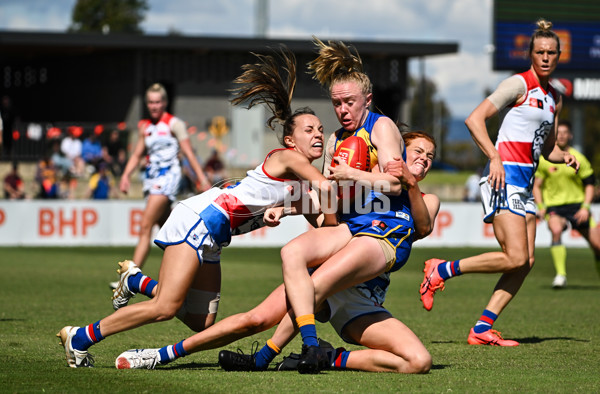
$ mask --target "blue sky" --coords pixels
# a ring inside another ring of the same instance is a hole
[[[367,3],[363,0],[269,0],[269,18],[267,34],[269,38],[282,38],[309,39],[314,34],[322,39],[365,40],[398,41],[457,42],[460,48],[457,54],[438,56],[427,58],[425,66],[426,74],[437,84],[440,97],[445,100],[455,118],[464,118],[476,107],[483,98],[484,89],[492,89],[509,74],[492,72],[490,47],[492,27],[492,0],[371,0]],[[255,0],[221,0],[217,1],[199,0],[148,0],[150,8],[142,26],[145,32],[151,34],[164,34],[171,30],[175,30],[185,35],[252,36],[255,28],[254,13]],[[61,32],[66,30],[71,21],[71,10],[77,0],[0,0],[0,30]],[[411,73],[416,76],[418,72],[418,65],[415,60],[411,65]]]

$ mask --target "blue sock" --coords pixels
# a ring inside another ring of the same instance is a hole
[[[345,369],[348,358],[350,351],[343,351],[338,355],[333,364],[332,367],[341,369]]]
[[[486,309],[485,309],[482,314],[480,318],[476,323],[473,329],[475,333],[482,333],[491,329],[494,323],[497,318],[496,314]]]
[[[319,346],[317,339],[316,328],[317,327],[313,324],[308,324],[299,328],[302,338],[304,344],[308,346]]]
[[[188,353],[184,350],[183,345],[183,339],[182,341],[173,345],[169,345],[162,348],[158,350],[159,356],[159,363],[164,365],[174,360],[188,355]]]
[[[147,276],[143,275],[144,274],[140,272],[135,275],[128,277],[128,284],[130,291],[136,293],[140,293],[150,297],[152,296],[152,291],[156,286],[159,283]]]
[[[443,280],[447,280],[447,279],[452,277],[461,275],[462,273],[460,270],[459,264],[460,260],[454,261],[447,261],[438,265],[438,272],[440,276]]]
[[[273,349],[270,344],[275,345],[269,339],[262,349],[255,354],[255,361],[256,369],[263,370],[267,369],[268,366],[273,360],[280,352],[279,348]]]
[[[104,339],[100,331],[99,325],[100,321],[80,328],[76,332],[72,339],[72,348],[82,351],[87,349],[94,344],[99,342]]]

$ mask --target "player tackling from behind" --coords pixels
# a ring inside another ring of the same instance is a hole
[[[294,188],[300,185],[300,181],[308,181],[314,187],[320,187],[321,204],[328,206],[335,198],[333,185],[310,163],[323,155],[323,127],[318,117],[308,107],[292,112],[290,105],[295,83],[295,58],[291,52],[282,50],[282,67],[272,57],[257,55],[258,65],[245,65],[246,72],[235,81],[241,86],[233,100],[234,105],[249,102],[250,106],[261,103],[268,104],[274,115],[267,122],[279,121],[283,126],[282,149],[275,149],[266,156],[265,160],[236,185],[226,189],[213,188],[208,191],[184,200],[177,205],[159,232],[155,241],[164,251],[159,274],[159,283],[143,275],[138,267],[131,261],[121,263],[121,276],[118,290],[113,301],[114,308],[126,305],[133,291],[148,294],[155,290],[153,299],[122,307],[112,314],[94,323],[80,327],[66,326],[58,333],[69,367],[90,367],[93,360],[88,352],[90,347],[111,335],[151,323],[169,320],[178,315],[192,330],[201,331],[215,322],[220,295],[220,257],[222,248],[229,244],[232,236],[248,232],[264,225],[262,218],[265,209],[283,205],[290,200]],[[324,225],[337,225],[336,214],[332,212],[324,215]],[[185,352],[182,341],[170,347],[169,354],[181,354]],[[284,83],[279,69],[284,69],[290,74]]]

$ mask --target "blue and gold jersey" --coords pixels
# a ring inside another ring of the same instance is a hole
[[[363,139],[368,146],[370,158],[370,169],[374,168],[378,164],[377,155],[377,151],[371,140],[371,132],[375,123],[382,115],[371,112],[369,112],[362,126],[357,131],[348,131],[343,128],[340,129],[335,132],[336,140],[334,147],[334,153],[341,143],[347,138],[351,136],[357,136]]]
[[[406,262],[410,254],[413,240],[414,228],[414,222],[411,212],[411,205],[405,190],[398,196],[389,196],[371,191],[365,203],[361,204],[361,209],[354,208],[350,213],[342,215],[341,221],[347,224],[353,236],[369,236],[381,239],[390,244],[396,251],[396,260],[390,271],[395,271],[401,268]]]

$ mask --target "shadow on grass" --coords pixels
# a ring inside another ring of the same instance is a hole
[[[439,365],[434,365],[436,364],[432,365],[431,370],[440,370],[445,369],[450,367],[450,365],[441,364]]]
[[[545,289],[550,289],[557,292],[567,292],[570,290],[600,290],[600,285],[573,285],[569,284],[564,288],[554,288],[550,286],[544,286],[540,288]]]
[[[203,363],[194,362],[185,364],[179,363],[162,366],[158,366],[155,370],[169,370],[190,369],[194,370],[195,369],[220,369],[219,363]]]
[[[513,339],[522,344],[534,344],[541,343],[547,341],[567,341],[582,342],[587,343],[585,342],[590,342],[590,340],[584,339],[579,339],[571,337],[549,337],[545,338],[535,337],[529,337],[527,338],[515,338]]]
[[[15,318],[0,318],[0,322],[7,322],[20,321],[24,321],[27,319]]]
[[[511,338],[514,340],[522,344],[534,344],[541,343],[547,341],[567,341],[582,342],[586,343],[591,341],[586,339],[581,339],[570,337],[549,337],[545,338],[535,337],[528,337],[526,338]],[[465,341],[431,341],[432,344],[465,344]]]

